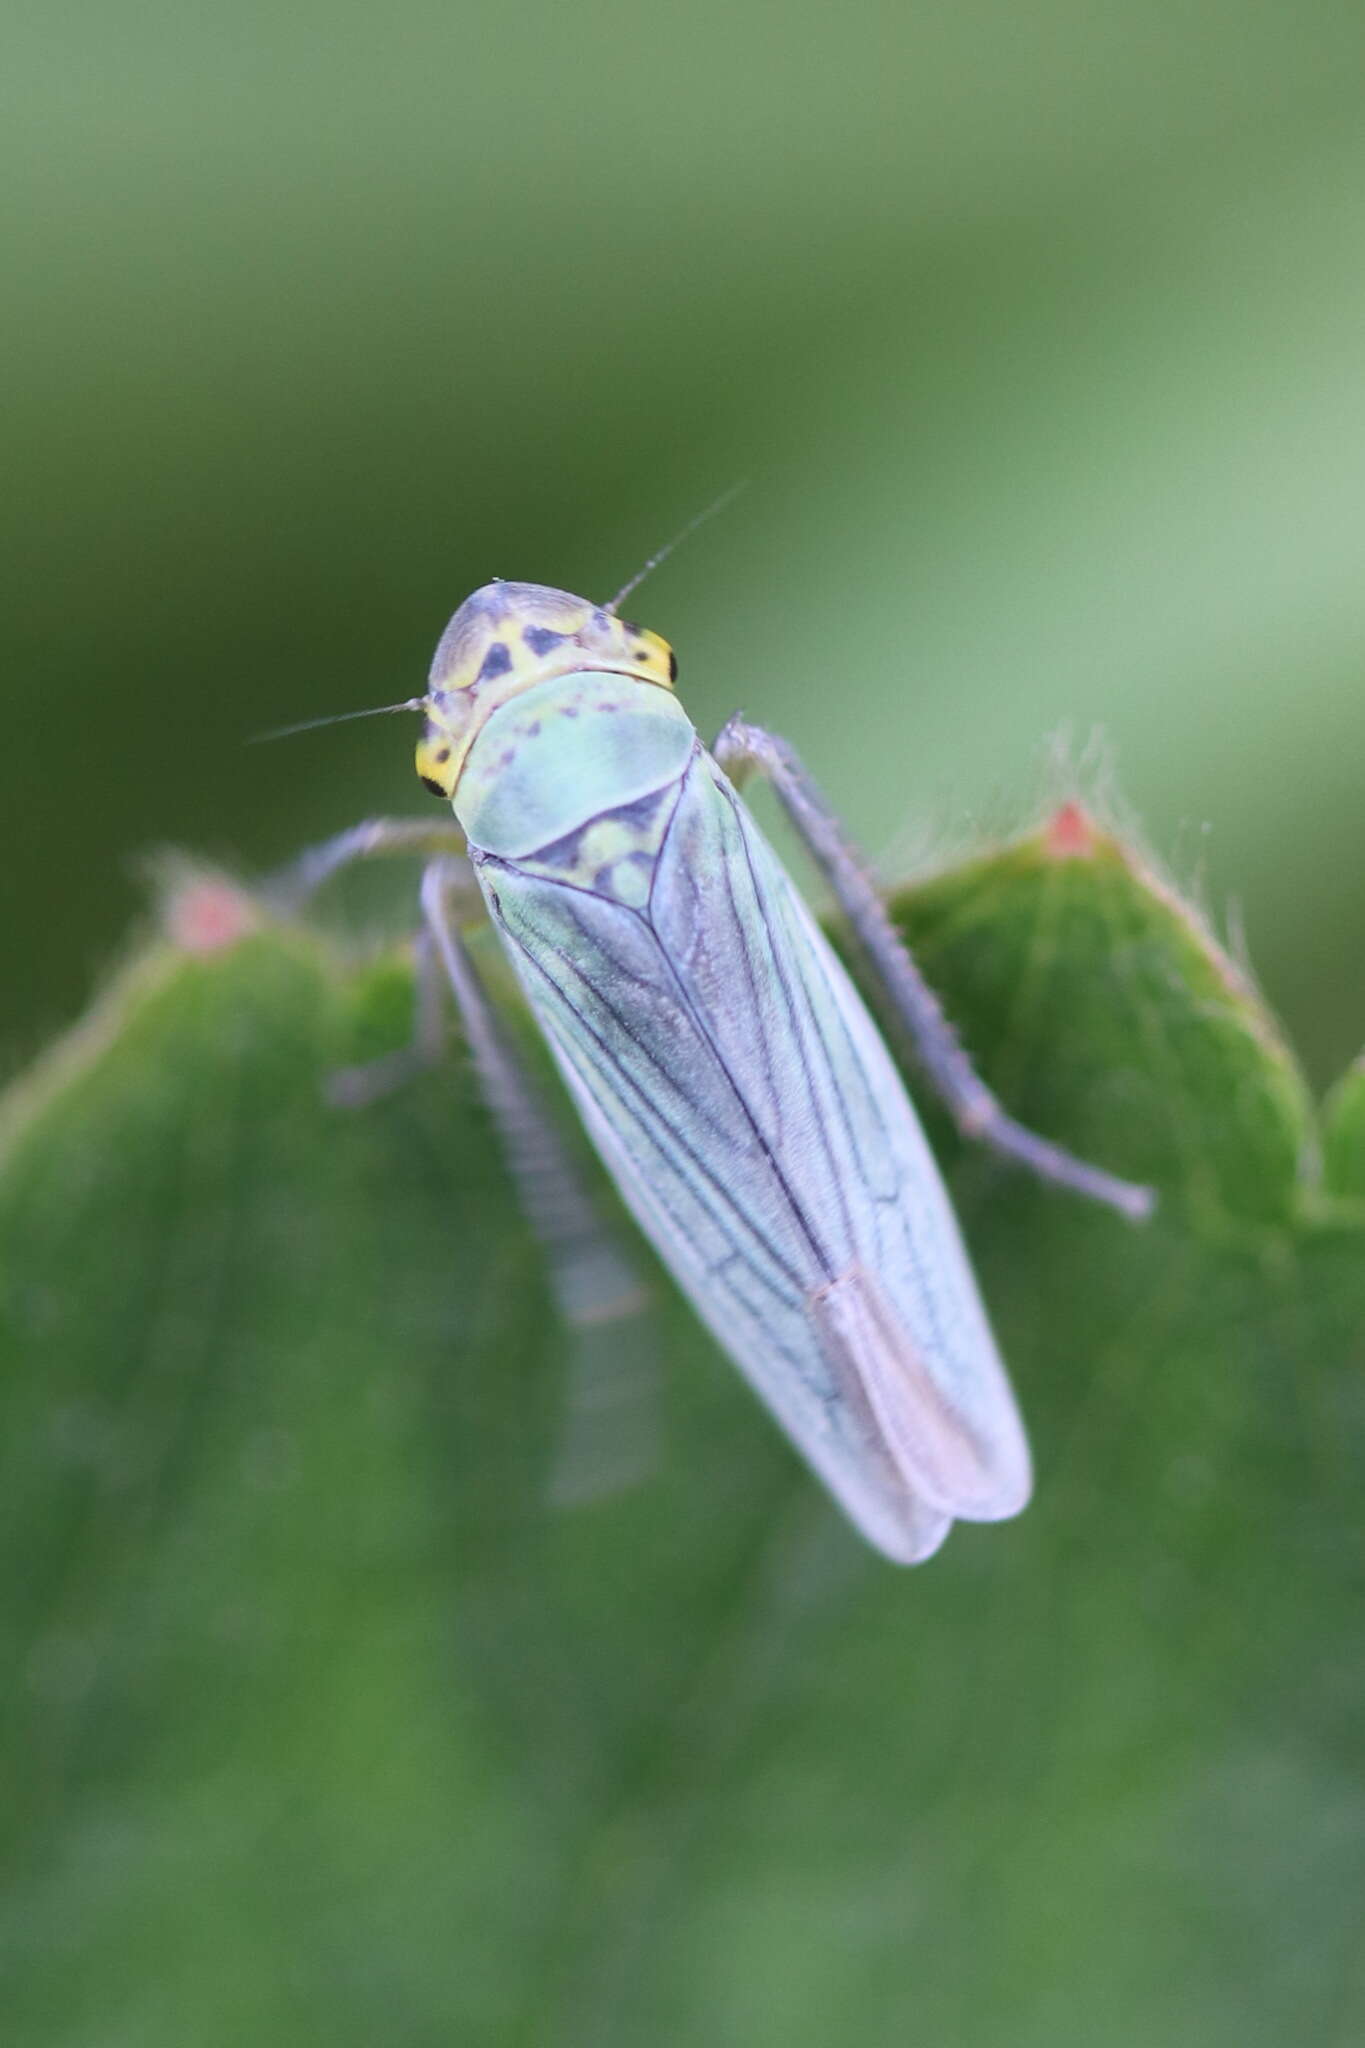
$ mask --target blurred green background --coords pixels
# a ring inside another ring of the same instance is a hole
[[[637,609],[679,646],[687,701],[707,728],[737,706],[793,734],[866,841],[892,865],[971,826],[1011,824],[1041,787],[1051,735],[1104,730],[1125,798],[1177,878],[1241,909],[1255,966],[1321,1080],[1359,1049],[1365,1005],[1358,787],[1365,660],[1365,92],[1360,9],[1326,4],[775,7],[83,6],[12,7],[0,80],[6,330],[3,644],[10,697],[0,788],[11,853],[0,940],[10,965],[3,1048],[12,1064],[76,1011],[138,903],[134,856],[171,840],[259,863],[377,808],[420,808],[406,726],[366,726],[244,752],[258,728],[410,693],[449,610],[491,573],[606,593],[696,508],[739,476],[754,487],[652,582]]]

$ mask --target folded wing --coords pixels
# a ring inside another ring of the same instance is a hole
[[[708,755],[699,749],[682,780],[643,908],[490,858],[479,868],[490,905],[590,1134],[637,1219],[702,1316],[857,1525],[888,1555],[909,1563],[932,1553],[955,1517],[992,1520],[1018,1512],[1030,1493],[1028,1449],[947,1198],[899,1076],[861,1000],[752,818]]]

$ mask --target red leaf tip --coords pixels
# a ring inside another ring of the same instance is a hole
[[[199,955],[211,955],[228,949],[257,928],[259,921],[252,899],[231,883],[218,877],[200,876],[185,880],[171,892],[165,904],[164,919],[169,941],[184,951]]]
[[[1043,847],[1048,856],[1057,860],[1089,858],[1096,852],[1100,836],[1091,817],[1079,802],[1073,799],[1062,803],[1046,822],[1043,829]]]

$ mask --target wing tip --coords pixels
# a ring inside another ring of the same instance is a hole
[[[903,1513],[894,1517],[887,1513],[886,1503],[878,1501],[875,1513],[859,1512],[845,1499],[843,1504],[868,1542],[892,1563],[909,1567],[927,1561],[942,1548],[955,1522],[992,1523],[1013,1519],[1027,1507],[1032,1497],[1032,1476],[1026,1459],[1023,1472],[1007,1487],[1003,1485],[987,1498],[940,1503],[907,1486],[902,1503]]]
[[[1032,1496],[1033,1478],[1027,1437],[1005,1372],[983,1320],[981,1341],[972,1361],[975,1414],[965,1415],[939,1361],[927,1354],[889,1303],[876,1276],[855,1265],[812,1297],[811,1311],[845,1402],[862,1414],[868,1435],[896,1471],[896,1497],[891,1515],[909,1532],[920,1522],[942,1524],[922,1552],[914,1534],[896,1539],[896,1554],[912,1547],[911,1563],[939,1548],[953,1519],[987,1522],[1006,1520],[1021,1512]],[[879,1502],[875,1521],[887,1521],[887,1503]]]
[[[879,1550],[893,1563],[904,1566],[913,1566],[928,1561],[941,1549],[952,1529],[954,1518],[950,1515],[933,1512],[914,1518],[893,1540],[872,1539]]]

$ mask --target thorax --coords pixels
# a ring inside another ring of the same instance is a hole
[[[632,870],[642,879],[666,826],[674,792],[698,744],[691,722],[668,690],[615,673],[584,671],[552,679],[523,692],[493,713],[476,738],[463,769],[454,800],[455,812],[474,850],[579,886],[629,898],[638,885],[629,880]],[[619,887],[609,884],[619,867]]]

